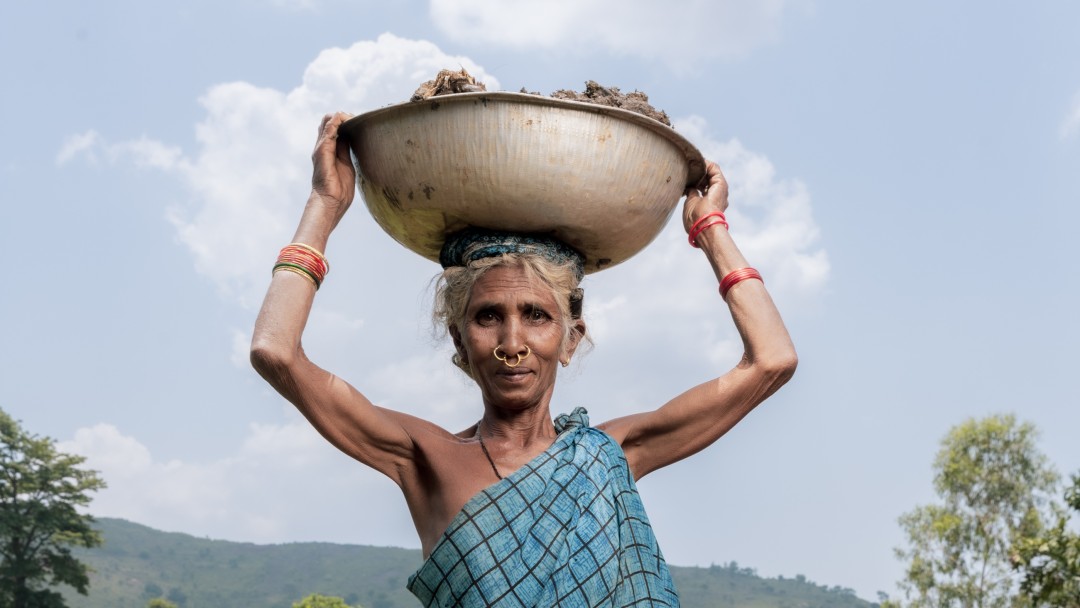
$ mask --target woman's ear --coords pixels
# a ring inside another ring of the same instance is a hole
[[[565,355],[563,359],[564,366],[569,364],[570,361],[586,332],[586,326],[584,320],[579,318],[574,320],[571,325],[570,332],[565,350]]]

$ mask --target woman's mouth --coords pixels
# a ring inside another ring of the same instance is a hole
[[[514,381],[522,379],[532,373],[530,369],[516,368],[506,369],[497,371],[497,375],[501,376],[508,380]]]

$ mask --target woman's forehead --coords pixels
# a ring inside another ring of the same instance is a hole
[[[512,301],[555,305],[555,294],[551,288],[520,265],[499,265],[488,270],[475,281],[470,296],[470,306],[490,303]]]

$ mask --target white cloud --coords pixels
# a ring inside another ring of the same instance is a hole
[[[412,356],[400,361],[389,363],[375,370],[365,381],[366,392],[373,401],[390,408],[409,412],[429,420],[435,420],[453,433],[475,423],[482,413],[479,403],[479,393],[472,381],[451,363],[452,348],[447,346],[423,354]]]
[[[97,516],[123,518],[166,530],[182,530],[193,534],[255,542],[281,542],[303,538],[324,538],[343,542],[376,536],[380,545],[416,546],[415,536],[407,526],[408,514],[389,480],[336,452],[298,414],[292,413],[288,422],[280,425],[253,425],[235,455],[206,463],[155,460],[148,448],[108,423],[78,430],[72,440],[59,444],[61,450],[86,456],[88,467],[99,471],[109,486],[95,495],[90,511]],[[362,502],[366,521],[385,521],[394,524],[378,531],[359,525],[354,529],[342,528],[342,522],[355,521],[357,509]],[[339,528],[337,537],[320,524],[330,520]]]
[[[645,0],[432,0],[430,6],[431,21],[445,34],[463,44],[497,45],[517,49],[560,49],[581,53],[599,48],[618,54],[661,59],[680,70],[691,71],[701,68],[700,61],[739,56],[777,39],[783,18],[794,4],[805,4],[788,0],[674,0],[660,4]]]
[[[698,143],[704,155],[720,164],[730,184],[730,208],[727,214],[732,225],[732,232],[744,254],[756,265],[768,271],[771,290],[784,297],[813,295],[822,288],[828,276],[829,266],[826,252],[818,247],[820,232],[813,218],[811,200],[805,184],[798,180],[777,178],[775,168],[765,156],[749,151],[736,138],[725,142],[714,141],[708,136],[706,122],[698,116],[679,121],[677,126],[683,135]]]
[[[1080,93],[1077,93],[1073,98],[1071,106],[1061,127],[1060,132],[1061,139],[1065,139],[1074,136],[1080,132]]]
[[[430,42],[403,39],[387,33],[373,41],[361,41],[348,48],[325,49],[306,69],[300,85],[288,92],[237,82],[215,85],[199,100],[207,115],[196,127],[197,151],[187,156],[178,148],[148,138],[112,144],[94,130],[70,137],[62,146],[56,158],[60,165],[80,156],[88,159],[129,160],[140,166],[157,168],[178,177],[188,190],[187,202],[168,211],[181,242],[193,253],[197,270],[215,281],[221,289],[249,307],[256,304],[266,269],[281,244],[288,241],[310,188],[310,153],[321,114],[342,109],[356,113],[406,100],[417,86],[443,68],[463,66],[494,89],[499,82],[466,57],[448,55]]]
[[[143,136],[139,139],[116,143],[111,142],[95,130],[89,130],[83,133],[70,136],[62,145],[56,156],[56,163],[62,166],[80,157],[87,163],[93,165],[103,160],[111,164],[119,162],[130,162],[139,168],[151,168],[182,173],[190,171],[191,167],[184,157],[180,148],[166,145]]]
[[[55,158],[57,165],[64,165],[77,157],[82,156],[87,162],[92,164],[97,162],[96,150],[100,147],[100,134],[93,130],[89,130],[83,133],[72,135],[65,140]]]
[[[609,363],[615,369],[652,369],[638,380],[651,394],[638,390],[625,411],[644,405],[657,405],[673,395],[669,382],[653,383],[646,380],[654,374],[678,373],[702,381],[736,365],[743,348],[717,290],[717,281],[700,250],[689,247],[679,216],[680,208],[661,234],[644,252],[621,267],[600,273],[586,280],[586,317],[597,344],[597,352],[617,353]],[[718,141],[711,138],[704,119],[693,117],[675,122],[680,133],[696,144],[706,157],[720,163],[730,186],[728,217],[733,237],[751,264],[760,270],[782,313],[788,315],[814,301],[821,294],[829,275],[828,255],[821,246],[819,229],[813,218],[811,200],[807,187],[799,180],[779,178],[775,168],[766,156],[746,149],[738,140]]]
[[[231,347],[230,362],[238,368],[246,370],[250,367],[249,358],[251,339],[251,335],[249,331],[245,331],[235,328],[231,329]]]
[[[70,452],[93,458],[90,468],[98,469],[123,477],[138,473],[151,465],[151,456],[149,450],[133,438],[122,435],[114,426],[106,424],[98,424],[94,426],[77,430],[73,440],[58,444],[59,451]]]

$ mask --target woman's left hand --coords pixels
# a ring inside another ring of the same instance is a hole
[[[689,232],[694,223],[703,216],[714,211],[725,212],[728,206],[728,184],[719,167],[715,162],[706,161],[706,174],[703,180],[705,184],[704,189],[699,190],[697,186],[688,188],[685,193],[686,199],[684,204],[682,217],[685,229]]]

